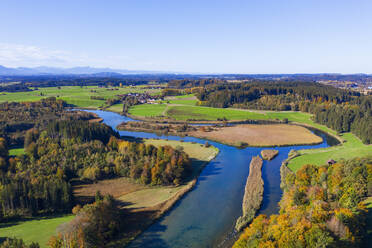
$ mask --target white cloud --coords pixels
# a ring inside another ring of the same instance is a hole
[[[25,66],[38,66],[42,65],[57,66],[65,66],[72,62],[73,62],[72,57],[67,53],[63,51],[43,49],[39,47],[35,46],[31,46],[18,44],[0,43],[0,64],[3,65],[12,67]]]
[[[154,63],[145,58],[137,58],[131,57],[121,54],[112,55],[111,53],[103,56],[95,55],[91,56],[83,53],[75,53],[68,51],[55,50],[43,48],[36,46],[30,45],[3,43],[0,42],[0,65],[11,67],[34,67],[41,66],[64,67],[84,66],[101,67],[110,67],[116,69],[137,69],[141,70],[152,69],[159,67],[158,63]]]

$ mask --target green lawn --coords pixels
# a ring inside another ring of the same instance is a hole
[[[16,92],[12,93],[4,92],[0,94],[0,102],[11,101],[21,102],[28,101],[37,101],[43,98],[54,96],[78,107],[87,108],[97,108],[103,106],[105,101],[107,99],[115,97],[117,95],[131,93],[142,93],[147,92],[151,94],[155,94],[160,93],[160,89],[149,89],[142,86],[103,88],[96,86],[86,86],[82,87],[78,86],[64,86],[59,89],[56,87],[38,88],[40,89],[28,92]],[[105,100],[98,100],[90,99],[91,96],[103,97]]]
[[[186,94],[188,95],[184,95],[174,96],[175,99],[182,99],[195,97],[195,95],[193,94]]]
[[[321,165],[326,164],[329,159],[337,161],[341,159],[349,159],[357,157],[364,157],[372,154],[372,145],[364,145],[356,136],[351,133],[343,133],[342,138],[346,141],[338,146],[320,149],[312,149],[300,150],[299,152],[301,155],[290,160],[288,166],[291,170],[295,172],[305,164]]]
[[[139,105],[136,105],[130,108],[128,113],[135,116],[148,117],[153,117],[162,116],[167,106],[166,104],[143,104]]]
[[[197,102],[197,100],[188,100],[184,99],[186,100],[178,99],[180,100],[176,99],[178,100],[169,100],[169,103],[172,104],[177,104],[186,105],[195,106]]]
[[[196,100],[168,100],[170,103],[165,113],[167,116],[177,120],[186,120],[190,119],[199,120],[215,120],[226,117],[229,120],[239,120],[256,119],[260,120],[265,119],[278,119],[282,120],[286,118],[290,121],[305,123],[310,124],[315,124],[310,120],[311,115],[307,113],[297,112],[291,112],[255,111],[251,111],[242,109],[222,108],[217,108],[198,106],[191,106],[195,104]],[[137,105],[130,108],[129,113],[136,116],[148,117],[151,116],[161,116],[166,107],[167,104],[156,105],[148,104],[141,105]],[[177,106],[172,105],[177,103]]]
[[[119,113],[122,113],[123,109],[123,105],[124,104],[121,103],[113,105],[106,109],[106,110]]]
[[[5,223],[0,224],[0,238],[13,237],[22,238],[26,243],[37,242],[39,243],[41,247],[47,247],[47,243],[50,237],[56,234],[56,228],[61,224],[69,221],[73,219],[74,215],[64,215],[66,216],[51,218],[36,218],[29,220],[17,222]]]
[[[14,149],[10,149],[9,151],[9,155],[12,156],[17,156],[25,153],[24,148],[16,148]]]
[[[222,108],[216,108],[197,106],[188,106],[170,106],[167,111],[167,115],[174,119],[179,120],[186,120],[190,119],[199,120],[216,120],[219,118],[226,118],[229,120],[235,120],[258,119],[267,119],[268,117],[260,113],[243,110]]]
[[[164,103],[166,103],[178,105],[186,105],[195,106],[198,101],[194,94],[189,94],[187,95],[176,96],[166,97],[165,100],[161,102]]]

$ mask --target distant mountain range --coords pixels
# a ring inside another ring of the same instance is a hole
[[[36,67],[21,67],[13,68],[2,66],[0,64],[0,77],[4,78],[21,77],[45,76],[48,77],[60,76],[93,77],[131,77],[131,75],[140,75],[148,77],[161,77],[165,79],[180,79],[191,78],[195,79],[208,78],[218,78],[228,80],[248,80],[252,79],[261,80],[287,80],[310,81],[325,81],[329,80],[334,81],[351,81],[365,84],[367,82],[372,84],[372,74],[365,74],[361,73],[355,74],[325,73],[318,73],[274,74],[213,74],[191,73],[160,71],[132,70],[121,69],[86,67],[73,67],[69,68],[49,67],[44,66]]]
[[[119,69],[105,68],[83,67],[62,68],[54,67],[48,67],[44,66],[36,67],[28,68],[30,67],[21,67],[13,68],[5,67],[0,65],[0,75],[5,76],[21,76],[44,75],[83,75],[102,74],[102,76],[114,76],[115,74],[119,75],[138,74],[155,74],[170,73],[168,72],[154,71],[132,70]]]

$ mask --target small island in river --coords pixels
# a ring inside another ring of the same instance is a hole
[[[252,158],[250,165],[250,171],[246,183],[244,196],[242,206],[243,216],[239,217],[234,228],[238,231],[240,231],[252,221],[255,216],[256,212],[260,207],[263,199],[264,183],[262,177],[262,170],[261,172],[263,160],[258,156]]]
[[[261,155],[264,160],[271,160],[277,156],[279,152],[278,150],[272,150],[266,149],[261,151]]]

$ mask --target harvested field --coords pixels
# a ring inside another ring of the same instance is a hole
[[[278,155],[279,151],[277,150],[262,150],[261,153],[262,158],[265,160],[271,160]]]
[[[126,203],[131,203],[125,207],[130,208],[146,208],[155,206],[161,203],[166,201],[172,197],[185,187],[185,185],[174,187],[168,186],[170,187],[156,187],[148,188],[140,190],[130,193],[126,194],[118,199]]]
[[[122,178],[109,179],[105,180],[98,181],[97,183],[89,184],[78,185],[74,186],[74,197],[76,197],[78,201],[82,203],[86,203],[94,200],[95,195],[97,191],[100,191],[103,195],[110,194],[116,198],[129,193],[147,188],[145,185],[137,184],[132,179],[122,177]]]
[[[261,172],[263,162],[261,158],[258,156],[252,158],[250,165],[249,175],[247,179],[245,188],[245,192],[242,205],[243,215],[239,217],[234,228],[239,231],[251,222],[255,216],[256,212],[260,207],[263,199],[264,183],[262,177],[262,170]]]
[[[304,127],[295,125],[282,124],[260,125],[243,124],[230,127],[220,127],[216,128],[212,131],[207,132],[199,131],[190,132],[189,135],[195,137],[213,140],[218,142],[236,146],[259,146],[263,147],[296,145],[315,144],[322,142],[322,138],[314,134],[309,130]]]

